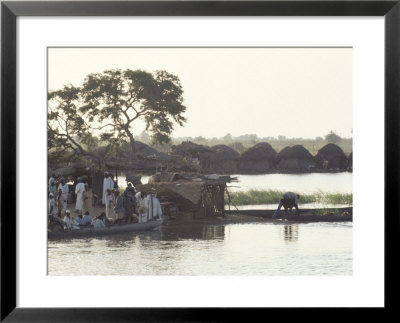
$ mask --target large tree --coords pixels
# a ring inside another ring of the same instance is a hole
[[[340,142],[341,142],[342,138],[333,131],[331,130],[329,134],[325,135],[325,139],[327,142],[336,144]]]
[[[168,142],[175,123],[182,125],[186,121],[183,115],[186,109],[183,103],[183,91],[178,77],[163,71],[158,71],[153,74],[142,71],[121,70],[113,70],[97,74],[91,74],[87,76],[82,87],[77,87],[70,85],[65,86],[60,90],[49,92],[48,97],[48,151],[54,160],[62,160],[66,152],[75,159],[81,155],[102,164],[105,156],[119,156],[123,154],[122,148],[125,143],[130,142],[130,157],[134,158],[135,150],[133,131],[133,126],[136,120],[142,119],[151,135],[153,142],[160,143]],[[99,145],[105,146],[105,150],[96,149]]]
[[[135,122],[141,120],[145,122],[146,129],[151,135],[153,143],[166,143],[170,141],[170,136],[175,123],[182,126],[186,120],[183,114],[187,108],[183,105],[183,90],[178,77],[165,71],[157,71],[153,74],[140,70],[128,70],[109,70],[102,73],[92,74],[87,76],[82,87],[82,98],[84,105],[80,108],[80,112],[85,114],[89,122],[97,124],[97,129],[103,132],[103,139],[117,138],[129,141],[130,147],[130,158],[135,157],[135,142],[133,132]]]
[[[48,97],[48,151],[54,156],[60,156],[68,152],[72,152],[78,155],[83,155],[98,160],[98,156],[86,148],[93,144],[94,137],[92,135],[92,128],[86,123],[82,113],[80,113],[79,109],[81,105],[80,100],[80,88],[68,85],[57,91],[49,92]]]

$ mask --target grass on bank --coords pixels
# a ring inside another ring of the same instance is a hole
[[[276,190],[260,190],[250,189],[252,190],[241,192],[230,192],[231,204],[238,206],[247,205],[276,204],[278,204],[280,200],[285,192]],[[306,194],[298,193],[300,195],[299,204],[314,203],[340,205],[338,204],[347,205],[352,205],[352,193],[333,193],[315,192],[310,194]],[[225,194],[225,204],[229,204],[229,200],[227,194]]]

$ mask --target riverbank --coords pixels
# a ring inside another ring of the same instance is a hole
[[[251,189],[247,191],[232,192],[228,194],[225,194],[225,205],[231,204],[235,206],[270,204],[279,204],[279,202],[285,192],[278,190],[263,190]],[[299,203],[303,204],[310,203],[341,205],[352,205],[352,193],[328,193],[320,191],[312,193],[304,193],[295,191],[300,196]]]

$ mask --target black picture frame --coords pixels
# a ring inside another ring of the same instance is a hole
[[[99,322],[160,321],[234,321],[238,318],[236,309],[197,309],[171,308],[125,309],[111,308],[94,309],[88,308],[77,309],[59,308],[16,308],[16,275],[16,162],[16,136],[17,132],[16,115],[16,35],[16,19],[20,16],[385,16],[385,22],[385,309],[396,309],[396,297],[389,292],[398,286],[398,275],[393,271],[398,268],[394,263],[398,251],[396,247],[399,230],[399,205],[400,151],[399,147],[400,85],[400,0],[389,1],[263,1],[87,1],[61,2],[49,1],[43,2],[5,1],[1,3],[1,287],[1,322],[76,322],[95,321]]]

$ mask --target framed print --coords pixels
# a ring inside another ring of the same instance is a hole
[[[398,279],[392,272],[398,228],[398,186],[399,32],[400,4],[396,1],[192,1],[38,2],[2,1],[1,202],[1,320],[7,321],[117,321],[226,320],[239,308],[372,307],[392,309],[395,301],[388,293]]]

